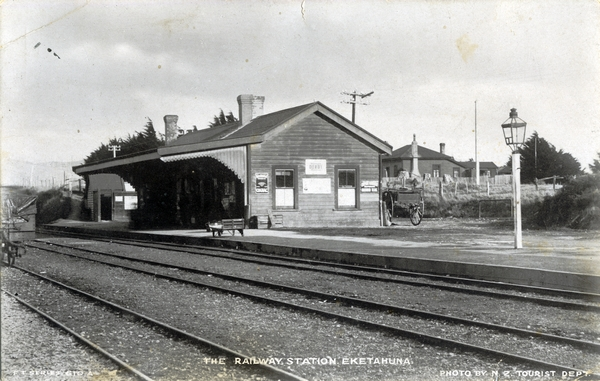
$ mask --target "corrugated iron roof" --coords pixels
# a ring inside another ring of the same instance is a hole
[[[233,132],[241,126],[241,122],[233,122],[227,124],[194,131],[181,136],[172,142],[168,143],[168,146],[177,146],[205,142],[213,140],[217,140],[221,139],[229,134]]]
[[[448,160],[455,161],[453,157],[421,146],[417,146],[418,150],[419,159],[443,159]],[[412,145],[410,144],[399,148],[393,151],[391,157],[395,158],[399,158],[406,159],[412,158]]]
[[[482,168],[497,169],[498,167],[495,163],[491,162],[480,161],[479,164],[481,169]],[[464,162],[459,162],[465,169],[475,168],[476,164],[475,161],[468,161]]]
[[[316,102],[282,110],[261,116],[254,119],[248,124],[231,135],[230,138],[242,138],[260,135],[262,135],[298,114],[318,103]]]
[[[254,119],[244,126],[239,121],[220,126],[213,127],[191,132],[180,137],[171,143],[169,143],[167,147],[179,146],[191,144],[205,143],[229,139],[234,139],[245,138],[262,135],[309,107],[316,103],[312,103],[291,108],[260,116]]]
[[[421,146],[417,146],[418,160],[446,160],[456,164],[462,166],[459,162],[456,161],[453,157]],[[399,148],[393,151],[390,157],[384,159],[384,160],[397,159],[412,159],[412,143]]]

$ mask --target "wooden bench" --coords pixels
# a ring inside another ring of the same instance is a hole
[[[243,237],[243,231],[245,227],[245,222],[243,218],[237,219],[224,219],[216,223],[207,225],[208,230],[212,232],[213,237],[215,236],[215,232],[220,237],[224,231],[229,231],[234,237],[236,229]]]

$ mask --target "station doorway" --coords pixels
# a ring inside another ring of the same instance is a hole
[[[112,219],[112,194],[106,195],[102,194],[100,197],[100,220],[105,221],[111,221]]]
[[[175,186],[176,194],[176,206],[178,225],[189,227],[204,227],[206,223],[231,218],[244,218],[244,207],[245,193],[244,185],[234,172],[222,163],[212,158],[199,158],[178,163],[178,174]]]

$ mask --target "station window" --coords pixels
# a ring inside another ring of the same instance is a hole
[[[352,167],[350,168],[336,168],[336,176],[337,180],[336,184],[337,202],[337,208],[343,209],[352,208],[359,208],[359,192],[358,185],[359,177],[358,168]]]
[[[297,189],[296,185],[297,181],[296,177],[297,171],[295,168],[278,168],[274,170],[275,184],[275,209],[292,209],[296,208],[296,197]]]
[[[432,177],[437,178],[435,177],[440,177],[441,173],[441,166],[439,165],[433,165],[432,168]]]

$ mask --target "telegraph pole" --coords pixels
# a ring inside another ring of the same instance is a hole
[[[344,103],[348,103],[352,104],[352,123],[355,123],[355,114],[356,104],[368,105],[368,103],[357,102],[357,97],[360,97],[360,99],[363,99],[373,94],[374,90],[369,93],[363,94],[365,93],[357,93],[356,90],[355,91],[350,93],[348,92],[343,92],[340,94],[352,96],[352,100],[348,101],[341,101]]]
[[[116,152],[121,150],[121,149],[120,145],[109,145],[108,147],[109,151],[112,151],[113,153],[113,158],[117,157],[116,156]]]

